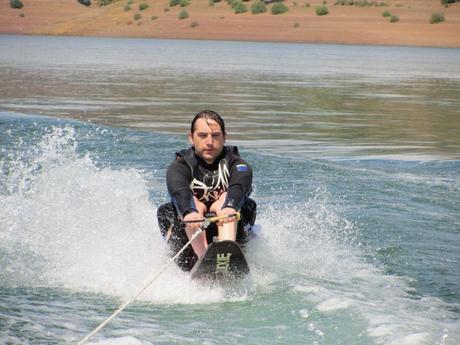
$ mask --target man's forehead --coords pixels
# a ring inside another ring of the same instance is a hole
[[[199,118],[201,119],[198,119],[195,125],[195,129],[200,132],[210,132],[208,131],[217,132],[221,132],[221,128],[220,126],[215,120],[211,119],[205,119]]]

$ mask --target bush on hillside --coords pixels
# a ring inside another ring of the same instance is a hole
[[[139,5],[139,10],[142,11],[148,8],[150,6],[146,3],[142,3],[140,4]]]
[[[445,19],[444,14],[436,12],[431,15],[430,23],[433,24],[435,24],[440,23],[445,21]]]
[[[253,14],[257,14],[266,12],[267,10],[265,3],[259,0],[259,1],[254,2],[251,6],[251,13]]]
[[[271,9],[271,13],[274,15],[282,14],[288,12],[288,10],[289,10],[287,6],[280,2],[278,2],[274,4]]]
[[[91,0],[78,0],[79,3],[83,5],[88,6],[88,7],[91,6]]]
[[[454,3],[459,2],[460,2],[460,0],[441,0],[441,4],[445,5]]]
[[[234,13],[238,14],[247,12],[247,6],[240,0],[238,0],[233,3],[233,7]]]
[[[329,13],[328,8],[327,6],[324,5],[316,7],[316,13],[318,16],[327,15]]]
[[[188,13],[185,9],[183,10],[180,12],[179,11],[178,18],[181,19],[185,19],[189,17]]]
[[[384,11],[382,14],[383,17],[390,17],[391,15],[392,14],[388,11]]]
[[[399,22],[399,17],[395,15],[393,15],[392,17],[391,15],[390,22],[390,23],[394,23]]]
[[[22,2],[19,0],[10,0],[10,7],[14,9],[21,9],[23,6]]]
[[[104,6],[108,5],[113,2],[118,0],[97,0],[99,6]]]
[[[180,6],[183,7],[188,7],[186,6],[190,5],[190,1],[188,0],[180,0]]]
[[[240,0],[227,0],[227,2],[233,10],[234,6],[235,7],[238,1],[242,1]]]
[[[336,6],[340,5],[341,6],[351,6],[366,7],[370,7],[375,6],[373,7],[384,6],[388,6],[388,4],[384,2],[371,1],[365,0],[337,0],[334,5]]]
[[[171,7],[172,7],[176,6],[180,4],[180,0],[170,0],[169,5]]]

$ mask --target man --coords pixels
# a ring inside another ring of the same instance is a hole
[[[158,218],[161,230],[169,244],[173,255],[177,253],[201,226],[205,216],[210,213],[220,216],[228,216],[219,222],[216,229],[211,226],[201,234],[191,243],[193,251],[184,254],[178,261],[179,266],[188,271],[199,257],[203,256],[206,251],[209,242],[215,240],[228,240],[244,242],[246,236],[244,225],[254,225],[256,206],[255,202],[248,198],[251,191],[252,179],[252,169],[240,156],[236,147],[224,146],[227,136],[223,119],[214,111],[206,110],[197,114],[192,121],[188,137],[191,147],[176,153],[176,159],[168,168],[166,177],[168,190],[171,197],[172,204],[163,205],[158,210]],[[238,222],[233,215],[241,210],[243,220]]]

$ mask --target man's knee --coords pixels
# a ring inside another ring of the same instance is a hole
[[[248,224],[252,226],[255,222],[257,213],[257,206],[256,202],[252,199],[248,198],[241,208],[241,217],[243,224],[248,225]]]
[[[225,192],[220,195],[220,197],[210,206],[209,210],[210,212],[214,212],[217,214],[219,213],[222,208],[223,203],[224,204],[227,194],[226,192]]]
[[[171,230],[174,225],[176,218],[177,217],[175,208],[173,204],[171,203],[167,203],[162,205],[157,209],[157,218],[160,230],[161,233],[163,237],[166,237],[167,233]]]
[[[194,200],[195,206],[199,214],[204,215],[208,210],[206,206],[203,202],[199,201],[196,196],[193,196]]]

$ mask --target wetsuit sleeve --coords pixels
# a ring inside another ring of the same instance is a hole
[[[227,196],[222,208],[229,207],[233,208],[238,211],[239,211],[248,197],[252,190],[252,170],[249,164],[242,159],[238,157],[232,161],[230,171],[229,186],[227,190]]]
[[[192,192],[190,188],[190,182],[192,178],[190,169],[184,161],[183,159],[178,159],[168,167],[166,177],[168,191],[171,197],[172,202],[175,206],[179,214],[183,218],[187,214],[193,211],[197,211],[194,201]]]

